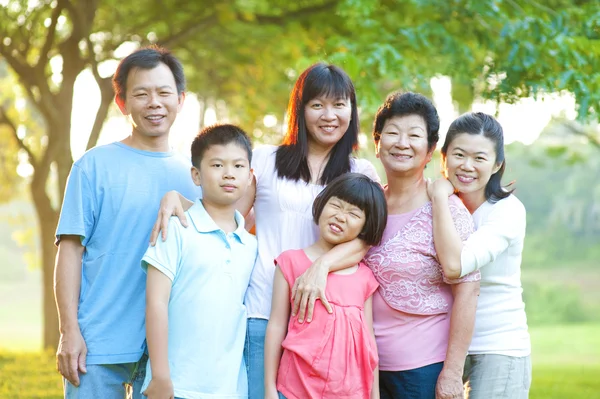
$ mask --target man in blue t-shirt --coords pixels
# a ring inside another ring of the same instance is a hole
[[[154,46],[136,51],[121,61],[114,76],[115,100],[122,113],[130,118],[132,134],[120,142],[97,147],[87,152],[73,166],[68,180],[56,235],[58,250],[55,273],[55,293],[59,317],[60,341],[57,353],[57,368],[64,377],[65,398],[82,398],[123,399],[125,382],[133,382],[133,396],[138,398],[145,367],[144,345],[145,275],[138,265],[148,245],[149,237],[162,196],[169,190],[181,190],[191,197],[198,197],[201,193],[189,177],[191,161],[170,151],[168,138],[170,129],[184,101],[185,80],[181,64],[169,51]]]

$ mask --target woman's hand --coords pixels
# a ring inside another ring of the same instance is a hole
[[[438,198],[443,197],[448,197],[452,195],[456,191],[454,187],[450,181],[444,178],[440,178],[432,182],[427,179],[427,193],[431,201],[436,197]]]
[[[292,316],[298,315],[298,322],[302,323],[306,317],[307,322],[312,322],[313,313],[316,300],[319,299],[329,313],[332,313],[332,309],[326,297],[325,291],[326,287],[327,277],[329,273],[329,267],[325,265],[321,258],[318,258],[302,275],[297,278],[292,289],[292,299],[293,301]]]
[[[184,212],[194,204],[183,197],[176,191],[170,191],[165,194],[161,200],[159,211],[150,236],[150,245],[155,246],[159,233],[161,233],[162,241],[166,240],[169,221],[171,216],[177,216],[184,227],[189,226]],[[181,202],[185,201],[185,205]]]
[[[436,386],[436,399],[464,399],[464,388],[462,380],[462,373],[456,371],[443,368],[438,378]]]

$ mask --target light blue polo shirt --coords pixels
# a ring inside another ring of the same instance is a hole
[[[191,163],[188,158],[173,152],[154,152],[139,150],[118,142],[96,147],[88,151],[74,163],[68,179],[56,234],[58,242],[61,235],[79,235],[85,249],[82,260],[82,270],[78,309],[78,322],[87,347],[86,364],[112,364],[137,362],[145,350],[145,275],[139,267],[140,261],[147,248],[152,227],[159,209],[161,199],[169,190],[176,190],[188,198],[196,198],[201,195],[201,190],[193,183],[190,171]]]
[[[186,213],[190,226],[184,229],[176,217],[171,218],[166,242],[159,239],[155,247],[149,247],[141,262],[145,271],[149,264],[162,272],[172,281],[168,312],[168,348],[169,364],[175,397],[194,399],[247,398],[248,392],[243,350],[246,331],[246,309],[243,302],[257,254],[257,239],[244,229],[244,218],[236,210],[235,217],[238,227],[234,232],[227,234],[217,226],[198,199]],[[149,361],[142,393],[151,381],[151,366]]]

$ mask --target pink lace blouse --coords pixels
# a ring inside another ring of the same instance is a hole
[[[405,214],[388,216],[388,222],[381,245],[371,249],[364,259],[381,285],[374,297],[374,326],[380,358],[380,370],[396,371],[413,369],[444,360],[448,341],[450,314],[453,302],[451,284],[480,280],[479,272],[472,273],[460,279],[450,280],[444,276],[435,251],[433,240],[432,203],[427,203],[420,208]],[[473,232],[472,217],[457,196],[452,196],[449,201],[450,209],[456,227],[463,241]]]

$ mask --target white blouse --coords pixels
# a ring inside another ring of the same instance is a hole
[[[480,295],[478,301],[473,338],[469,350],[469,354],[497,354],[520,357],[529,355],[531,351],[530,337],[528,331],[525,307],[522,297],[521,272],[521,263],[526,227],[526,211],[524,206],[513,194],[493,204],[486,201],[472,215],[476,230],[467,240],[461,254],[462,275],[480,269],[481,275]]]
[[[275,159],[277,147],[271,145],[257,148],[253,151],[252,166],[256,179],[256,195],[254,206],[256,236],[258,241],[258,255],[245,298],[245,303],[249,317],[268,319],[270,314],[273,283],[275,268],[274,259],[284,251],[291,249],[300,249],[312,245],[318,238],[318,229],[312,219],[312,207],[314,199],[325,186],[305,182],[301,180],[296,181],[278,178],[275,168]],[[368,160],[351,158],[351,171],[361,173],[378,182],[380,180],[374,167]]]

